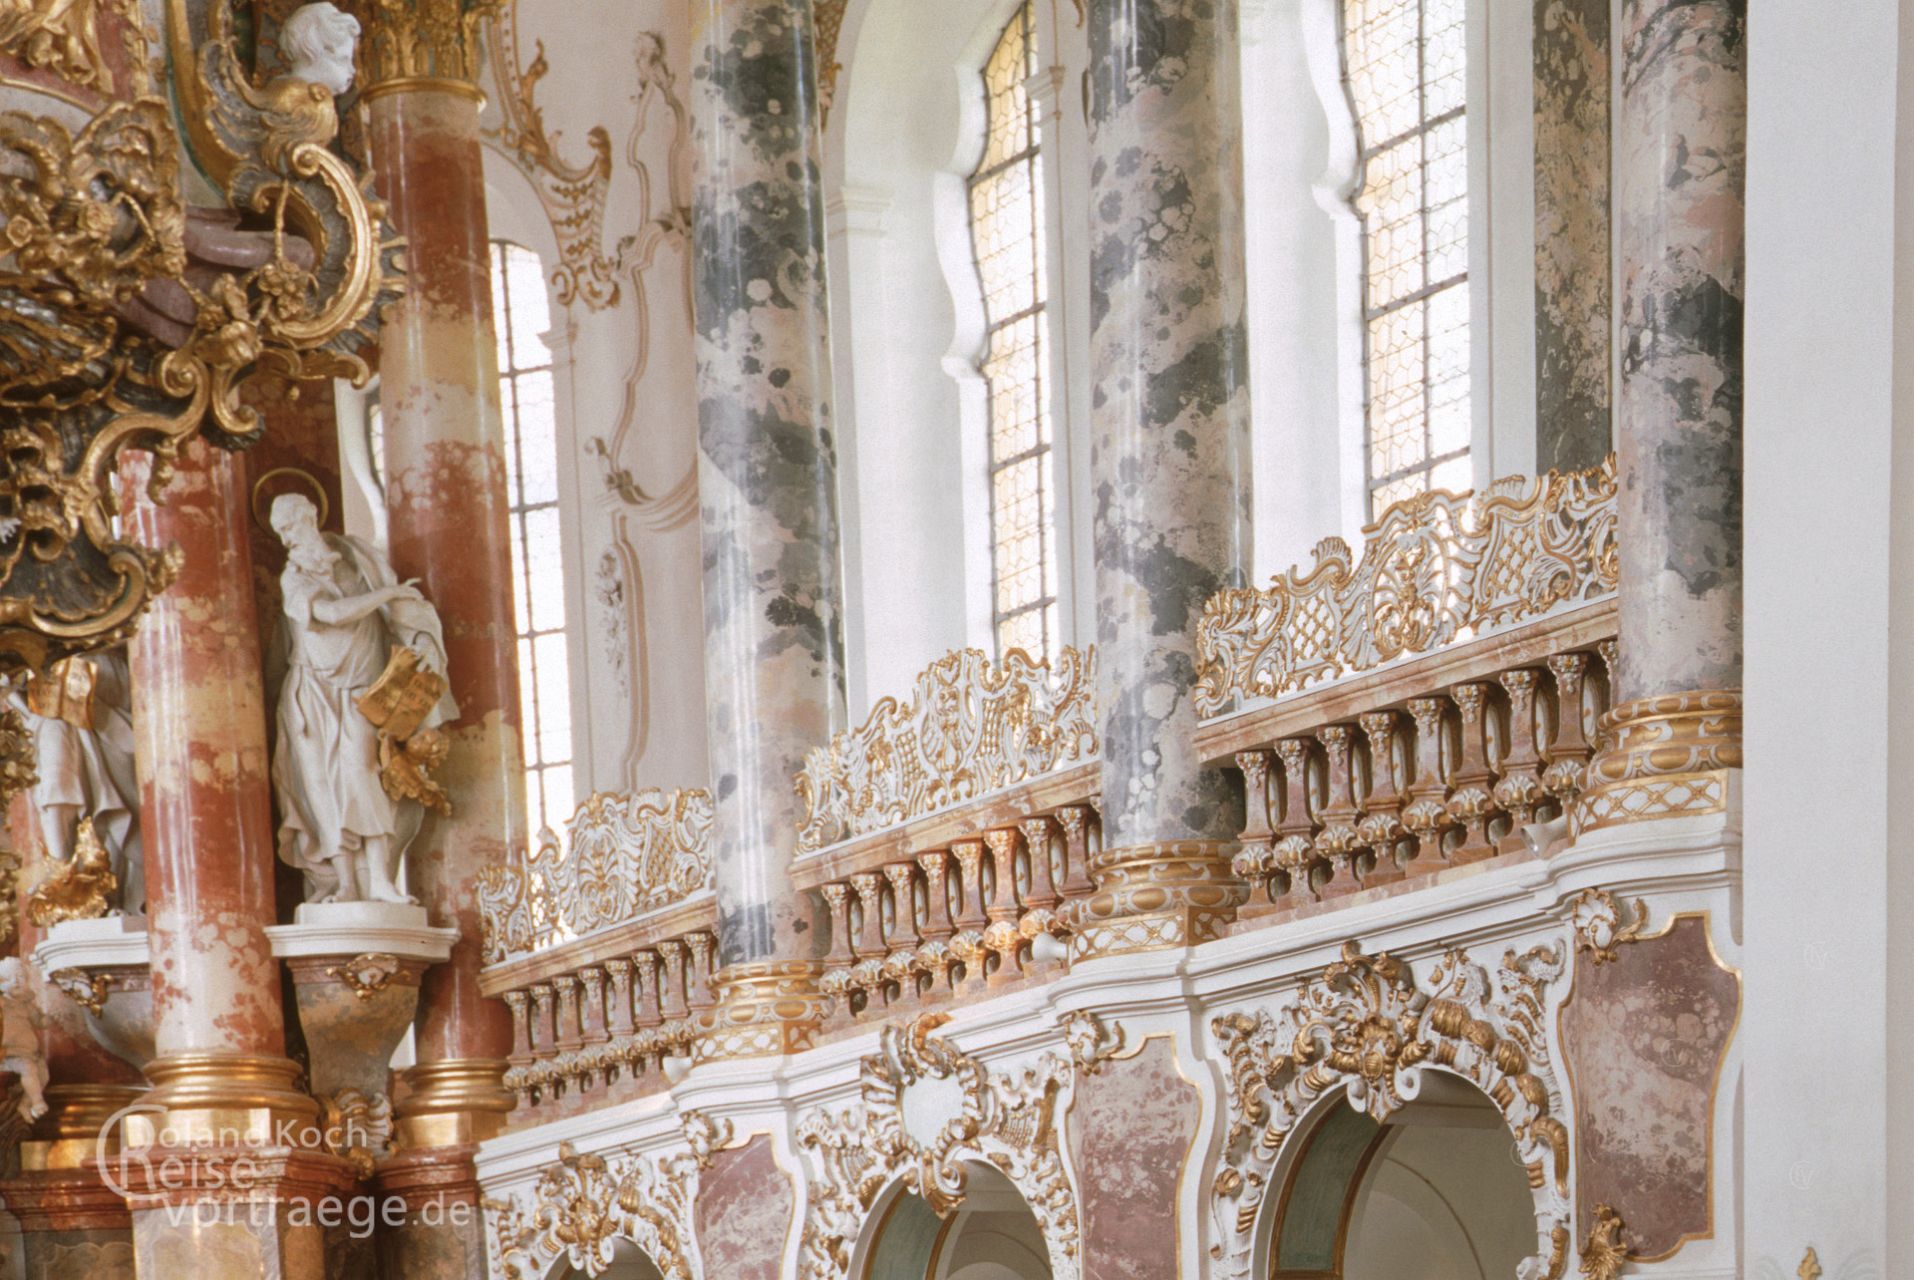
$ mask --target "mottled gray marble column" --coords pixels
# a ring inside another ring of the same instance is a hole
[[[1617,437],[1620,468],[1620,667],[1616,701],[1702,690],[1734,690],[1741,685],[1742,521],[1742,377],[1746,96],[1745,0],[1626,0],[1622,9],[1623,65],[1616,152],[1623,315]]]
[[[1233,840],[1242,828],[1243,807],[1239,781],[1203,766],[1194,745],[1195,624],[1209,596],[1242,580],[1249,542],[1244,467],[1248,419],[1236,0],[1091,0],[1088,17],[1092,73],[1092,428],[1104,844],[1110,850],[1162,841]]]
[[[1580,470],[1599,465],[1611,448],[1612,433],[1610,48],[1609,0],[1535,0],[1533,53],[1536,247],[1536,340],[1537,470]]]
[[[811,960],[822,954],[829,923],[789,878],[798,822],[792,781],[807,749],[826,741],[845,721],[835,460],[830,417],[819,111],[811,7],[805,0],[696,0],[692,121],[694,172],[693,224],[708,745],[716,813],[713,845],[722,965]]]

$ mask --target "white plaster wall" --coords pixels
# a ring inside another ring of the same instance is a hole
[[[1364,401],[1360,224],[1349,203],[1357,183],[1356,138],[1341,78],[1340,0],[1243,0],[1244,128],[1255,529],[1252,578],[1260,582],[1296,563],[1308,567],[1315,543],[1334,533],[1358,547],[1365,518]],[[1534,251],[1532,15],[1527,5],[1473,0],[1468,12],[1474,440],[1475,482],[1533,470],[1535,458]]]
[[[1899,1274],[1914,1240],[1907,1207],[1908,1120],[1905,1095],[1909,974],[1904,936],[1914,923],[1906,893],[1907,776],[1898,770],[1907,741],[1906,714],[1884,691],[1904,691],[1904,633],[1889,634],[1890,621],[1908,622],[1906,588],[1891,585],[1890,527],[1906,542],[1906,521],[1890,525],[1906,475],[1894,473],[1897,377],[1907,370],[1905,320],[1895,309],[1910,261],[1894,254],[1909,208],[1896,202],[1896,163],[1906,165],[1905,95],[1896,100],[1906,8],[1892,0],[1771,0],[1751,16],[1746,365],[1746,594],[1745,1079],[1741,1181],[1746,1275],[1791,1275],[1813,1245],[1830,1280]]]
[[[590,23],[561,0],[523,0],[518,6],[520,58],[528,64],[541,41],[551,71],[537,87],[537,102],[559,154],[572,165],[588,160],[587,132],[601,125],[609,135],[613,161],[599,245],[619,263],[620,300],[597,310],[581,299],[552,307],[559,432],[567,456],[561,471],[572,667],[575,788],[581,801],[591,790],[703,784],[706,780],[699,549],[695,503],[675,513],[625,502],[607,482],[620,469],[652,500],[670,492],[695,467],[696,413],[688,264],[682,240],[653,232],[683,202],[689,159],[679,121],[662,98],[650,101],[640,123],[638,49],[647,33],[662,38],[678,101],[686,101],[689,77],[688,22],[684,6],[663,0],[594,7]],[[493,138],[484,150],[494,235],[514,239],[558,262],[554,217],[563,215]],[[484,85],[495,104],[501,92],[488,71]],[[489,126],[500,119],[496,104],[484,116]]]
[[[985,327],[968,236],[965,181],[981,151],[983,103],[978,73],[1017,0],[852,0],[836,54],[843,68],[827,134],[833,338],[844,525],[850,711],[859,720],[880,696],[907,694],[916,673],[952,647],[991,647],[990,548],[983,382],[974,371]],[[1038,3],[1038,44],[1055,68],[1031,87],[1046,120],[1051,227],[1052,399],[1060,512],[1058,548],[1066,643],[1090,632],[1090,593],[1071,584],[1088,580],[1087,261],[1081,252],[1088,189],[1079,83],[1087,51],[1067,4]]]

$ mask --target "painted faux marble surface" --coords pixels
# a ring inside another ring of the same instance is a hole
[[[1099,1280],[1152,1280],[1178,1274],[1179,1188],[1201,1113],[1198,1089],[1177,1070],[1175,1046],[1167,1038],[1156,1038],[1132,1058],[1105,1062],[1090,1085],[1079,1087],[1067,1120],[1071,1152],[1080,1182],[1084,1275]]]
[[[694,1212],[699,1251],[705,1275],[733,1280],[777,1280],[781,1273],[783,1255],[793,1219],[795,1200],[791,1180],[777,1165],[769,1137],[759,1134],[739,1149],[718,1153],[701,1177]]]
[[[1621,476],[1620,664],[1617,701],[1664,693],[1737,688],[1741,684],[1742,504],[1741,478],[1742,356],[1746,141],[1745,0],[1627,0],[1622,9],[1623,86],[1616,137],[1618,248],[1622,264],[1622,355],[1617,437]]]
[[[844,726],[845,702],[835,448],[831,432],[818,99],[810,7],[777,0],[709,0],[698,7],[693,91],[695,296],[709,756],[716,811],[713,857],[722,964],[822,955],[824,925],[788,878],[799,814],[792,784],[807,750]]]
[[[1614,961],[1596,966],[1588,952],[1578,954],[1571,997],[1561,1013],[1561,1034],[1572,1075],[1577,1117],[1578,1191],[1584,1232],[1597,1203],[1612,1204],[1624,1217],[1632,1255],[1653,1259],[1673,1252],[1684,1239],[1709,1234],[1712,1127],[1720,1065],[1738,1021],[1740,978],[1715,963],[1702,917],[1682,917],[1661,937],[1621,946]]]
[[[1536,0],[1534,12],[1534,92],[1536,247],[1537,470],[1584,470],[1600,464],[1611,447],[1610,69],[1610,17],[1608,0]]]
[[[1248,545],[1247,488],[1242,482],[1249,409],[1244,313],[1237,25],[1235,0],[1092,0],[1088,18],[1092,72],[1092,414],[1094,509],[1105,843],[1114,848],[1160,839],[1231,839],[1243,824],[1242,792],[1221,773],[1205,769],[1193,745],[1194,624],[1204,602],[1221,587],[1239,583]]]
[[[507,484],[489,273],[489,249],[477,108],[469,97],[450,91],[413,90],[372,99],[369,134],[381,188],[395,227],[407,236],[407,292],[387,317],[381,369],[390,554],[400,578],[415,578],[444,621],[449,682],[460,713],[447,727],[450,751],[438,777],[454,804],[450,818],[429,813],[408,854],[413,890],[436,924],[460,929],[449,963],[434,966],[424,979],[418,1059],[505,1058],[510,1041],[509,1012],[477,990],[482,947],[475,893],[478,870],[525,843]]]
[[[146,865],[155,1044],[160,1056],[212,1052],[278,1055],[284,1046],[279,968],[264,930],[275,919],[265,710],[246,521],[248,489],[241,460],[196,440],[186,448],[158,507],[144,496],[150,458],[134,454],[123,467],[123,486],[132,493],[133,532],[147,546],[177,545],[181,553],[180,577],[154,601],[130,648]]]

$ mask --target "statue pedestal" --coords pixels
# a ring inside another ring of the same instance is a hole
[[[146,918],[135,915],[66,921],[52,925],[33,953],[32,961],[48,984],[61,990],[85,1011],[88,1030],[101,1046],[142,1073],[155,1054],[147,927]]]
[[[286,963],[293,977],[299,1018],[309,1050],[311,1091],[323,1102],[329,1142],[365,1175],[384,1153],[391,1134],[390,1058],[414,1020],[423,970],[447,959],[459,931],[429,926],[426,909],[412,905],[363,901],[300,905],[293,924],[267,927],[274,954]]]

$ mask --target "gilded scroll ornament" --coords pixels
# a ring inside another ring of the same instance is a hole
[[[815,1111],[799,1119],[798,1146],[811,1154],[814,1171],[800,1245],[800,1280],[839,1280],[848,1274],[851,1250],[880,1192],[897,1182],[943,1216],[964,1201],[970,1162],[994,1165],[1014,1184],[1032,1210],[1047,1247],[1053,1280],[1076,1280],[1080,1273],[1080,1227],[1076,1198],[1063,1164],[1057,1125],[1059,1100],[1078,1072],[1092,1072],[1121,1039],[1078,1021],[1068,1030],[1075,1061],[1050,1053],[1016,1075],[999,1075],[934,1032],[950,1020],[947,1013],[929,1013],[883,1030],[879,1053],[861,1060],[860,1104],[842,1112]],[[921,1086],[929,1095],[922,1106],[907,1108],[906,1095]]]
[[[483,954],[487,964],[527,954],[676,904],[711,887],[709,840],[713,815],[710,793],[702,789],[646,789],[628,794],[601,792],[587,798],[568,821],[564,845],[548,835],[536,853],[516,863],[493,864],[482,872],[478,895],[484,939]]]
[[[137,4],[124,0],[9,0],[0,7],[0,51],[35,69],[44,70],[72,84],[106,93],[112,91],[112,78],[101,39],[102,20],[110,15],[137,28],[141,22]]]
[[[217,444],[240,447],[258,436],[262,419],[239,400],[239,385],[250,377],[366,376],[354,352],[370,338],[376,305],[394,295],[397,248],[356,174],[329,147],[338,123],[331,91],[286,76],[260,87],[249,80],[233,47],[228,5],[211,5],[199,29],[184,0],[167,0],[167,16],[180,113],[152,94],[108,103],[76,133],[59,120],[13,111],[0,116],[0,419],[0,534],[0,667],[35,667],[125,638],[146,602],[176,571],[172,556],[117,540],[114,477],[122,449],[151,450],[150,492],[163,490],[179,447],[202,426]],[[188,210],[181,201],[181,142],[178,119],[197,165],[228,197],[226,210]],[[128,60],[136,68],[146,64],[145,27],[130,24]],[[240,215],[254,216],[270,230],[242,230]]]
[[[1211,1253],[1235,1280],[1248,1276],[1254,1234],[1282,1148],[1318,1099],[1336,1092],[1380,1122],[1417,1097],[1425,1070],[1446,1070],[1474,1083],[1502,1110],[1535,1191],[1540,1238],[1537,1252],[1518,1269],[1519,1280],[1557,1280],[1566,1264],[1570,1211],[1568,1177],[1570,1153],[1563,1095],[1552,1068],[1543,1023],[1548,986],[1562,971],[1561,947],[1505,953],[1496,982],[1462,950],[1451,950],[1433,965],[1425,985],[1407,963],[1385,953],[1369,957],[1351,940],[1336,960],[1276,1012],[1232,1013],[1212,1020],[1212,1029],[1227,1059],[1228,1126],[1223,1161],[1210,1191],[1215,1237]]]
[[[1570,918],[1576,937],[1576,950],[1588,952],[1596,966],[1616,961],[1620,945],[1638,941],[1647,922],[1645,902],[1640,898],[1624,903],[1606,890],[1590,888],[1584,890],[1572,901]]]
[[[626,1238],[642,1248],[666,1280],[691,1280],[698,1273],[692,1219],[700,1172],[710,1157],[687,1149],[644,1155],[580,1153],[568,1142],[559,1144],[558,1162],[548,1167],[525,1198],[486,1202],[493,1273],[511,1280],[541,1280],[561,1258],[568,1269],[588,1277],[602,1276],[613,1264],[615,1242]]]
[[[1596,1221],[1591,1227],[1583,1245],[1580,1256],[1580,1275],[1586,1280],[1616,1280],[1620,1276],[1628,1258],[1628,1249],[1623,1237],[1625,1226],[1622,1216],[1608,1204],[1598,1204],[1595,1208]]]
[[[92,973],[80,968],[64,968],[48,973],[47,980],[96,1018],[102,1015],[112,987],[112,977],[103,973]]]
[[[1432,491],[1403,499],[1366,528],[1359,562],[1342,539],[1330,536],[1316,546],[1314,567],[1277,576],[1266,588],[1228,588],[1209,599],[1198,627],[1197,709],[1205,716],[1224,712],[1236,698],[1274,697],[1542,616],[1562,606],[1590,601],[1614,592],[1618,581],[1615,459],[1586,472],[1507,478],[1480,492]]]
[[[364,1002],[385,989],[403,972],[403,965],[396,955],[373,952],[359,955],[342,964],[328,967],[324,975],[347,987],[359,1001]]]
[[[377,1161],[389,1153],[394,1130],[393,1108],[390,1098],[384,1093],[347,1088],[321,1099],[324,1137],[328,1148],[351,1165],[356,1176],[362,1179],[372,1177]]]
[[[798,840],[799,853],[815,852],[840,839],[864,835],[1054,770],[1094,759],[1099,747],[1094,702],[1095,649],[1063,648],[1052,665],[1012,648],[998,664],[977,648],[950,652],[919,675],[909,703],[882,698],[861,727],[840,732],[826,745],[811,749],[795,782],[803,811]]]

